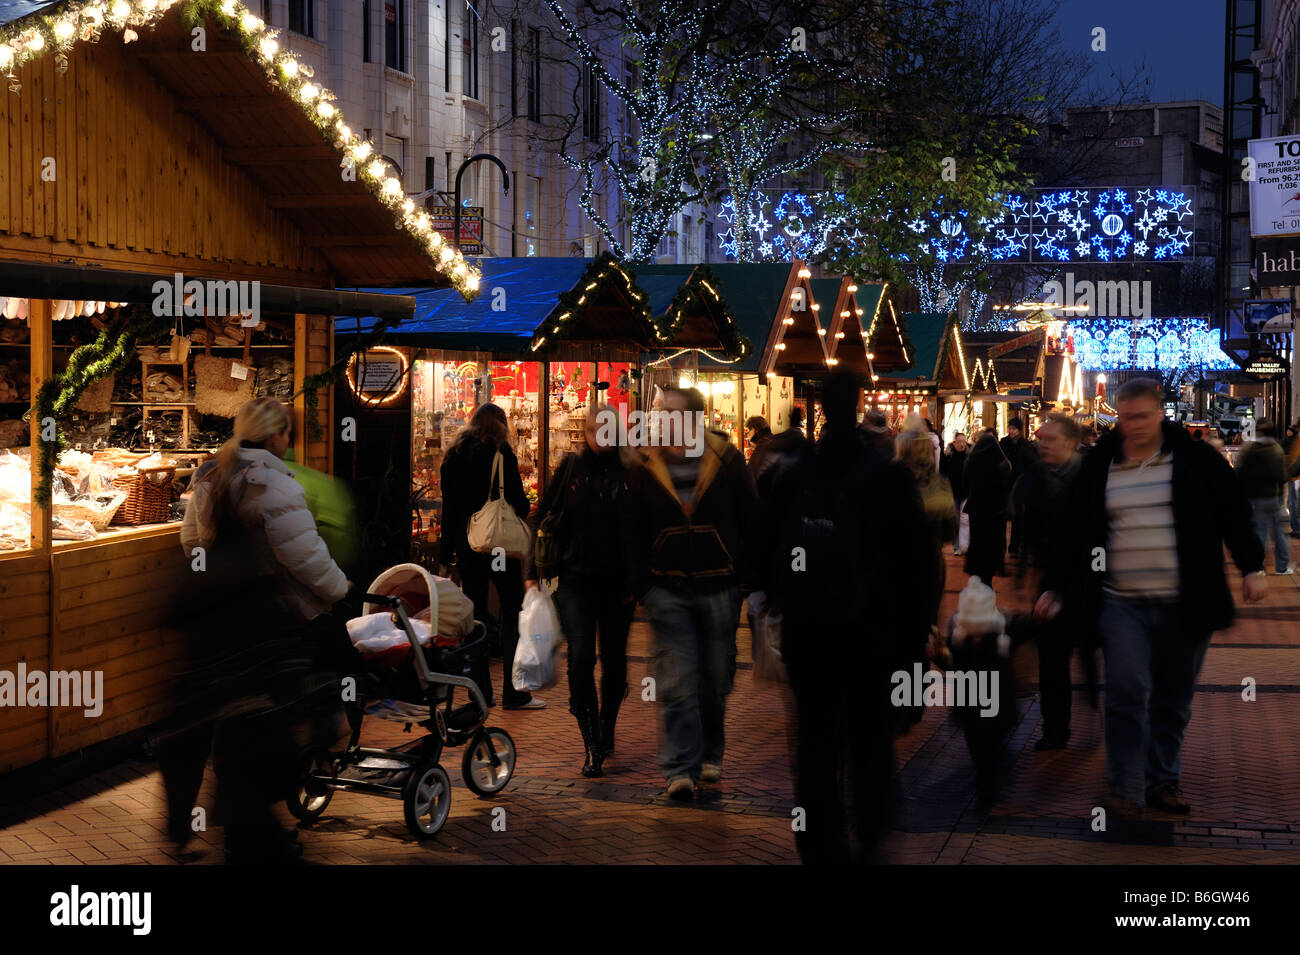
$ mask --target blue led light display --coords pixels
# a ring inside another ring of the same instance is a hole
[[[1105,371],[1123,369],[1158,370],[1164,372],[1193,370],[1229,370],[1238,367],[1219,347],[1219,331],[1210,327],[1204,318],[1159,318],[1146,320],[1098,318],[1067,323],[1068,333],[1073,336],[1076,359],[1087,371]]]

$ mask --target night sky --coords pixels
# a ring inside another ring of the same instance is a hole
[[[1073,47],[1076,37],[1079,50],[1091,52],[1092,31],[1097,25],[1106,28],[1107,52],[1091,54],[1110,61],[1105,65],[1099,63],[1099,80],[1105,80],[1111,67],[1123,73],[1131,73],[1134,66],[1144,62],[1148,68],[1151,102],[1200,99],[1222,104],[1225,15],[1225,0],[1064,0],[1057,16],[1063,42]]]

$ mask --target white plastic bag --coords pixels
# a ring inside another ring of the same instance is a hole
[[[965,509],[965,501],[959,514],[959,523],[957,536],[954,549],[955,555],[962,555],[968,550],[970,537],[970,519],[968,514]]]
[[[512,682],[517,691],[530,692],[547,688],[555,684],[557,677],[555,664],[562,638],[558,615],[549,594],[540,587],[528,589],[524,599],[518,625],[519,637],[512,670]]]

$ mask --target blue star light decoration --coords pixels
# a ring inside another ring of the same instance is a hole
[[[849,220],[847,214],[827,211],[830,203],[822,204],[823,195],[785,192],[773,201],[766,199],[758,209],[751,209],[748,220],[756,261],[789,261],[794,258],[812,259],[825,251],[831,233]],[[737,256],[737,238],[735,234],[736,210],[734,198],[729,195],[722,204],[718,214],[729,226],[718,238],[720,249],[727,258],[734,260]],[[836,194],[825,198],[833,200],[843,209],[843,196]]]
[[[1166,261],[1189,256],[1194,234],[1193,200],[1183,191],[1164,188],[1136,190],[1115,187],[1026,191],[1002,196],[1003,215],[979,220],[978,233],[964,251],[948,246],[948,258],[940,261],[955,262],[972,253],[981,253],[996,261],[1015,263],[1125,262]],[[933,248],[933,223],[922,215],[908,225],[921,236],[927,251]]]

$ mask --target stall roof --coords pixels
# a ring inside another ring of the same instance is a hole
[[[451,289],[409,288],[366,288],[359,291],[412,296],[416,302],[414,317],[387,331],[388,339],[415,346],[515,354],[532,353],[535,338],[549,318],[562,309],[564,297],[582,293],[590,271],[613,267],[612,257],[604,256],[594,260],[585,258],[503,257],[474,260],[482,275],[480,296],[469,304]],[[611,326],[607,331],[610,341],[642,343],[650,327],[647,320],[644,332]],[[630,295],[624,309],[631,316],[648,307],[648,296],[635,284],[629,286]],[[361,331],[373,330],[379,319],[366,317],[360,321]],[[339,334],[355,334],[355,329],[339,328]],[[639,293],[644,301],[632,301]]]
[[[739,373],[753,373],[758,371],[766,346],[773,334],[778,315],[785,305],[785,292],[792,267],[791,263],[724,263],[707,266],[715,275],[719,284],[719,294],[727,301],[740,332],[754,346],[742,361],[720,366]],[[705,364],[707,356],[701,356],[701,366]]]
[[[652,314],[658,324],[669,331],[668,347],[672,349],[694,348],[720,351],[733,358],[746,357],[753,349],[753,343],[743,335],[727,301],[720,291],[720,279],[708,264],[652,265],[634,267],[636,282],[649,296]]]
[[[473,296],[473,273],[458,255],[445,262],[436,251],[441,237],[430,239],[431,222],[407,219],[403,228],[402,192],[381,196],[387,172],[375,178],[358,163],[357,176],[349,182],[339,174],[346,150],[363,142],[353,133],[342,139],[343,120],[336,110],[330,118],[320,118],[314,105],[334,97],[318,87],[304,94],[309,79],[301,70],[292,78],[280,71],[288,52],[276,52],[270,60],[259,48],[260,27],[244,39],[236,26],[222,27],[225,16],[210,13],[205,52],[193,52],[179,8],[146,14],[134,10],[126,23],[103,20],[104,36],[132,27],[139,38],[124,48],[125,57],[142,65],[174,98],[177,111],[191,115],[224,149],[224,161],[245,171],[266,193],[269,206],[287,218],[326,262],[339,283],[457,285]],[[75,14],[79,6],[64,2],[42,3],[35,0],[0,0],[0,25],[10,43],[26,29],[19,21],[34,14],[57,15],[61,6]],[[53,52],[48,42],[40,53],[20,51],[17,63]]]
[[[951,316],[943,313],[910,313],[902,317],[912,345],[912,362],[908,367],[878,372],[880,378],[914,380],[937,381],[939,364],[945,340],[948,335]]]

